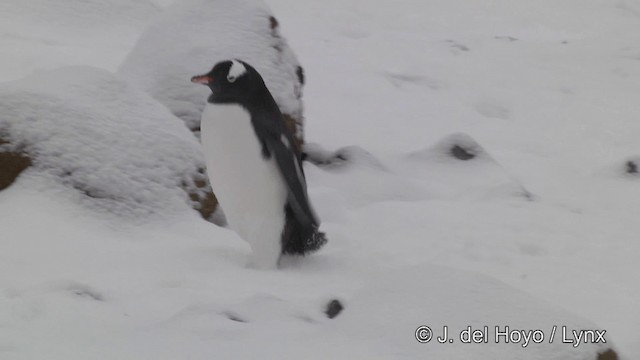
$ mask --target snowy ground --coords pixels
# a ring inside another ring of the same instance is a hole
[[[592,359],[593,347],[552,346],[460,345],[417,344],[412,335],[418,325],[545,327],[555,324],[607,330],[607,340],[627,359],[640,358],[640,342],[635,328],[640,322],[640,288],[637,281],[639,179],[624,174],[624,161],[639,154],[640,112],[640,2],[627,0],[496,1],[449,0],[339,1],[268,1],[306,72],[305,104],[307,139],[329,149],[355,144],[371,152],[383,165],[363,161],[351,167],[325,171],[307,164],[311,196],[331,241],[321,253],[308,259],[287,261],[278,272],[258,272],[244,268],[249,249],[231,232],[202,221],[195,212],[153,219],[144,226],[95,213],[76,203],[63,187],[29,172],[0,195],[0,359],[355,358],[412,359],[421,356],[452,359],[477,358]],[[38,70],[81,63],[116,70],[149,20],[170,1],[111,1],[111,16],[79,15],[76,7],[47,7],[45,1],[7,1],[0,3],[0,80],[9,81]],[[466,133],[487,152],[465,163],[443,156],[450,134]],[[336,296],[346,304],[344,313],[332,321],[322,315],[324,304]]]

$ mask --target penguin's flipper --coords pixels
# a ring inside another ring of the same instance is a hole
[[[308,199],[306,182],[301,162],[297,153],[291,147],[292,141],[285,133],[281,133],[280,139],[273,136],[269,136],[264,139],[266,147],[269,151],[270,155],[274,157],[288,190],[288,203],[295,217],[304,228],[317,229],[319,226],[319,222],[312,209]]]

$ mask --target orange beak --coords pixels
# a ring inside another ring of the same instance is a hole
[[[197,76],[193,76],[191,79],[192,84],[193,83],[205,85],[208,85],[213,82],[213,78],[207,75],[201,75]]]

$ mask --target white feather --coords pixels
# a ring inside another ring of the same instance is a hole
[[[281,236],[285,221],[284,209],[287,191],[279,170],[273,158],[265,160],[262,156],[262,147],[251,124],[249,113],[239,105],[231,104],[207,104],[202,115],[201,126],[201,139],[212,187],[223,209],[230,227],[249,243],[252,249],[252,265],[259,268],[276,268],[281,251]]]
[[[234,78],[235,79],[237,78],[246,72],[246,67],[240,62],[236,60],[232,60],[232,65],[229,70],[228,77]]]

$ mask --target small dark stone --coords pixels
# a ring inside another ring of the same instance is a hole
[[[279,25],[279,24],[276,18],[272,16],[271,15],[269,19],[270,21],[270,27],[272,30],[276,29]]]
[[[296,70],[296,74],[301,85],[304,85],[305,83],[305,77],[304,70],[301,66],[297,66]]]
[[[332,299],[327,305],[325,312],[328,318],[332,319],[339,315],[344,308],[340,301],[336,299]]]
[[[450,150],[450,154],[457,159],[465,161],[470,160],[476,157],[476,155],[467,149],[464,148],[459,145],[454,145]]]
[[[599,353],[596,360],[617,360],[619,359],[617,353],[611,349],[606,350],[606,351]]]
[[[638,174],[639,171],[638,166],[635,162],[630,160],[631,161],[627,161],[626,166],[626,172],[629,174]]]

